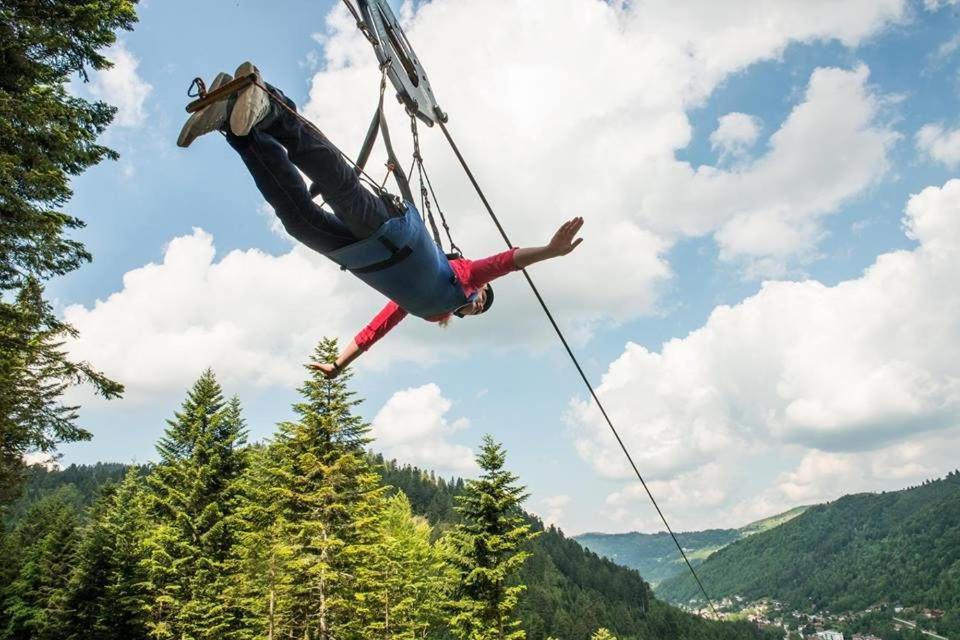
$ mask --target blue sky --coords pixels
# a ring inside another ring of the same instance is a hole
[[[790,507],[856,491],[894,488],[948,471],[956,457],[960,369],[953,358],[960,319],[949,260],[960,245],[953,178],[960,160],[957,8],[950,2],[754,3],[686,12],[666,2],[600,4],[591,0],[560,0],[550,14],[524,0],[436,0],[401,12],[455,135],[510,233],[519,244],[543,243],[565,216],[584,215],[584,246],[569,257],[531,269],[670,517],[683,529],[736,526]],[[79,235],[96,260],[48,287],[60,310],[83,334],[72,350],[128,385],[127,398],[106,404],[75,391],[93,441],[63,447],[63,463],[152,459],[154,442],[202,368],[212,365],[228,392],[241,395],[253,439],[265,438],[286,418],[311,347],[324,334],[348,341],[383,301],[283,235],[239,160],[215,133],[182,150],[175,146],[190,81],[252,60],[339,144],[356,149],[372,111],[378,79],[372,52],[334,3],[168,2],[141,4],[139,25],[112,52],[117,68],[74,90],[119,104],[121,114],[104,139],[123,156],[77,177],[69,209],[89,224]],[[510,464],[532,491],[528,506],[571,532],[659,528],[568,360],[519,277],[499,287],[496,311],[441,330],[409,319],[357,363],[354,384],[382,451],[447,474],[469,474],[469,452],[486,432],[506,444]],[[503,248],[437,131],[422,132],[428,166],[462,247],[477,258]],[[391,119],[402,155],[410,153],[403,114],[395,107]]]

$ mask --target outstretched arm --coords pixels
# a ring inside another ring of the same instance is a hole
[[[556,232],[548,244],[540,247],[518,248],[514,254],[514,263],[518,269],[523,269],[537,262],[569,254],[582,242],[582,238],[575,238],[585,222],[582,217],[576,217],[564,223]]]
[[[336,359],[334,363],[313,363],[308,365],[309,368],[320,371],[329,379],[335,378],[341,371],[362,354],[362,351],[355,340],[352,340],[343,350]]]
[[[315,363],[307,365],[312,369],[320,371],[328,378],[333,378],[340,374],[342,370],[355,360],[374,343],[381,338],[400,322],[408,313],[391,300],[374,318],[341,352],[334,363]]]

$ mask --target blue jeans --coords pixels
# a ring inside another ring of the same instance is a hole
[[[329,253],[373,234],[392,214],[382,200],[362,186],[353,167],[347,164],[330,142],[305,125],[291,113],[271,101],[269,114],[245,136],[236,136],[227,130],[226,140],[240,155],[265,199],[274,209],[288,233],[308,247],[323,254]],[[333,214],[326,211],[314,202],[298,168],[316,185]],[[270,86],[271,91],[294,110],[296,105],[278,90]]]

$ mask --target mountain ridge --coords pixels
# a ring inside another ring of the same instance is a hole
[[[662,581],[687,570],[669,533],[663,531],[655,533],[633,532],[615,533],[589,532],[573,536],[581,545],[624,566],[638,570],[655,589]],[[745,525],[735,529],[710,529],[677,533],[677,538],[692,564],[696,566],[718,550],[744,537],[768,530],[802,514],[809,506],[800,506]]]
[[[851,494],[811,508],[785,524],[732,543],[701,564],[697,572],[713,599],[737,594],[747,600],[774,598],[802,611],[856,612],[887,605],[937,609],[947,611],[939,631],[952,638],[960,631],[960,472],[955,471],[942,478],[897,491]],[[687,576],[679,575],[658,585],[657,595],[677,604],[698,600],[697,586]]]

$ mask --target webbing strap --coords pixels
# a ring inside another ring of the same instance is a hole
[[[378,107],[378,112],[380,129],[387,154],[389,166],[391,167],[403,199],[408,202],[413,202],[413,197],[407,177],[398,160],[394,151],[387,122],[383,108],[384,96],[387,78],[386,73],[387,66],[385,64],[382,69],[382,73],[380,93],[380,99]]]
[[[391,267],[403,261],[413,253],[412,247],[404,246],[388,258],[379,262],[363,267],[358,268],[346,269],[355,274],[365,274],[380,271]]]
[[[355,169],[359,174],[365,166],[377,137],[379,131],[380,113],[381,107],[378,106],[371,121],[369,128],[360,151],[358,155]]]
[[[351,268],[341,266],[341,270],[345,271],[348,270],[355,274],[363,274],[372,273],[386,269],[395,265],[401,262],[413,253],[412,248],[408,245],[398,249],[395,243],[386,237],[382,237],[378,240],[391,253],[390,257],[378,262],[363,267]]]

